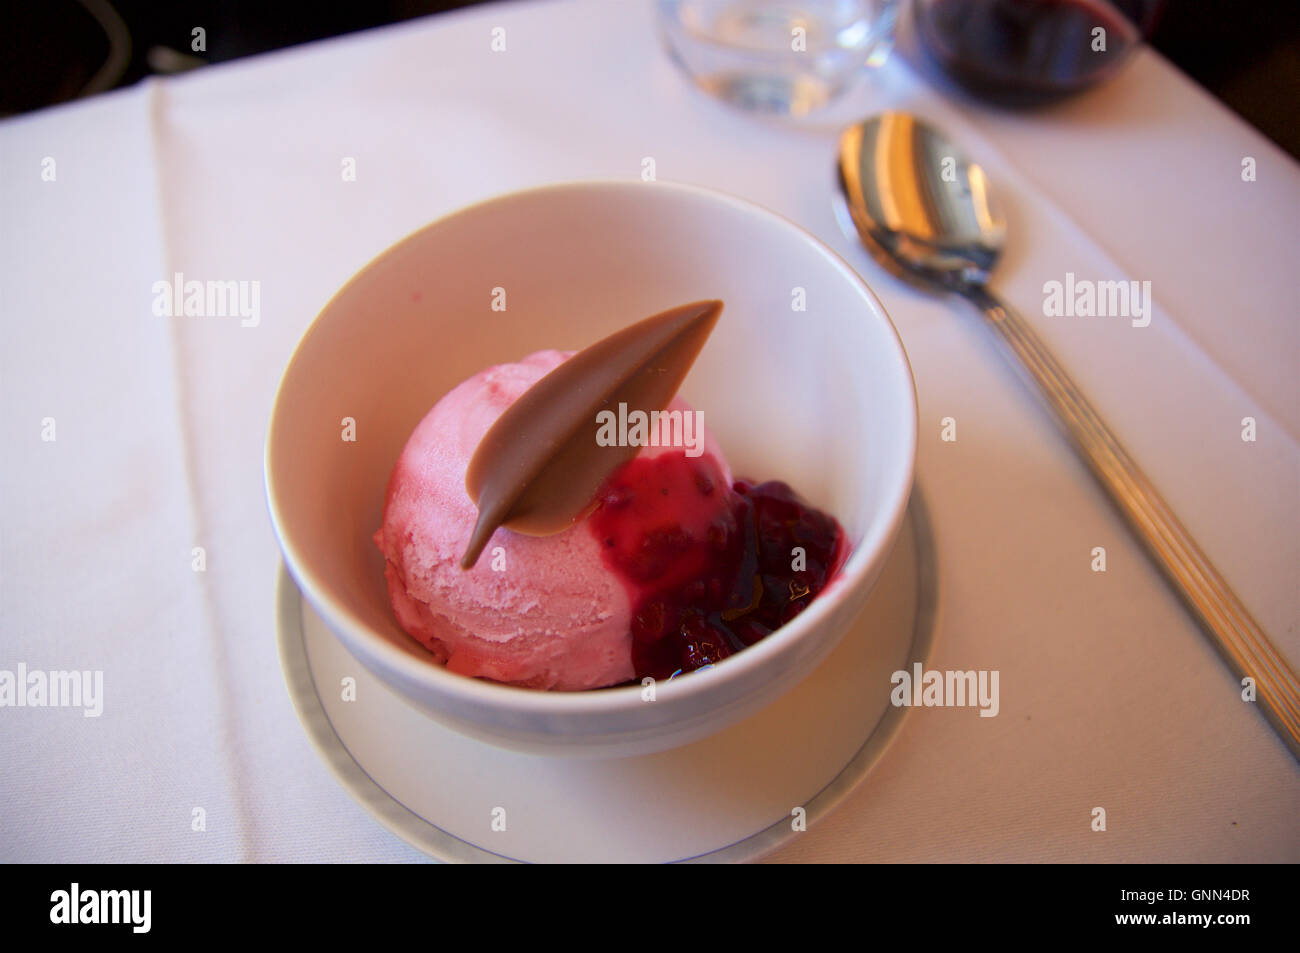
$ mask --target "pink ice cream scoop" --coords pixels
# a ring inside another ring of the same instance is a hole
[[[494,533],[476,564],[468,570],[459,568],[478,514],[465,486],[467,465],[487,430],[521,394],[571,355],[550,349],[535,353],[517,363],[493,366],[468,379],[446,394],[417,425],[399,458],[388,485],[382,525],[373,538],[385,557],[389,594],[398,623],[454,672],[532,688],[580,690],[619,684],[634,678],[631,641],[632,601],[627,588],[602,560],[601,545],[585,519],[553,536],[527,536],[502,528]],[[731,474],[714,438],[705,430],[701,464],[716,468],[723,487],[731,483]],[[646,447],[640,457],[681,450]],[[684,402],[675,399],[669,410],[690,410]]]

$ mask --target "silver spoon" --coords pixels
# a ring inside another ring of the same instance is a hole
[[[984,172],[930,126],[905,113],[885,113],[847,129],[840,139],[839,182],[853,227],[873,258],[890,272],[927,290],[959,293],[978,307],[1035,383],[1083,458],[1154,560],[1238,677],[1252,679],[1264,712],[1292,753],[1300,760],[1300,682],[1256,622],[1082,393],[1026,322],[988,288],[988,280],[1004,243],[1005,225]]]

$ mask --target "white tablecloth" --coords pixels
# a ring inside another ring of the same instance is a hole
[[[940,123],[982,163],[1006,197],[1012,238],[996,282],[1057,350],[1287,656],[1300,663],[1296,576],[1300,454],[1296,276],[1300,167],[1149,51],[1110,85],[1033,118],[952,102],[929,90],[898,57],[833,111],[799,123],[755,119],[693,91],[658,48],[646,3],[568,0],[481,7],[215,67],[0,123],[0,310],[4,320],[0,567],[0,668],[103,670],[104,712],[96,719],[68,709],[0,708],[0,860],[411,860],[422,856],[380,828],[332,779],[300,729],[281,678],[271,626],[278,554],[264,506],[261,461],[270,403],[292,348],[324,301],[381,248],[440,215],[485,196],[561,179],[640,176],[643,157],[654,156],[658,177],[726,189],[792,217],[858,265],[893,315],[914,366],[920,402],[919,475],[933,513],[941,565],[941,616],[932,668],[1000,670],[1001,710],[995,719],[964,709],[916,709],[872,777],[828,819],[773,855],[780,860],[1300,860],[1300,771],[1149,563],[973,315],[886,278],[838,229],[831,206],[833,148],[842,120],[885,108],[907,108]],[[1150,280],[1157,312],[1146,329],[1118,319],[1042,318],[1042,285],[1065,276]],[[153,315],[153,284],[174,275],[261,282],[261,321]],[[1092,547],[1106,547],[1108,571],[1091,572]],[[940,418],[957,419],[957,441],[940,440]],[[1107,831],[1090,830],[1095,806],[1107,809]],[[506,28],[506,52],[489,47],[495,26]],[[1244,156],[1256,159],[1257,181],[1241,180]],[[1245,416],[1256,418],[1257,440],[1241,440]],[[206,550],[206,572],[191,569],[196,546]],[[356,181],[340,175],[345,158],[355,159]]]

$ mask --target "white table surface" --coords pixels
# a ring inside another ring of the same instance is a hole
[[[830,112],[797,124],[752,118],[697,94],[658,49],[646,3],[565,0],[501,5],[436,17],[202,70],[0,123],[0,286],[3,467],[0,471],[0,668],[103,670],[104,715],[57,709],[0,708],[0,860],[410,861],[423,857],[380,828],[333,780],[298,725],[279,671],[272,626],[278,554],[262,497],[262,451],[271,398],[294,345],[325,300],[380,249],[434,218],[484,196],[561,179],[640,176],[642,157],[654,156],[659,177],[721,188],[777,210],[811,230],[861,269],[895,319],[914,367],[920,402],[919,476],[933,514],[941,564],[941,614],[932,668],[1000,670],[1001,714],[987,719],[968,709],[916,709],[872,776],[829,818],[771,856],[783,861],[1062,860],[1300,860],[1300,771],[1138,548],[973,315],[888,279],[839,231],[830,205],[832,156],[841,122],[883,108],[908,108],[941,124],[984,165],[1005,196],[1013,236],[996,282],[1059,353],[1292,663],[1300,662],[1298,332],[1296,285],[1300,167],[1150,51],[1109,85],[1031,119],[948,100],[926,87],[898,57]],[[1151,280],[1157,313],[1147,329],[1120,319],[1042,318],[1042,285],[1070,271],[1081,277]],[[153,316],[151,286],[179,271],[192,278],[260,281],[262,320]],[[1090,571],[1092,546],[1107,548],[1108,572]],[[941,442],[939,421],[956,417],[958,440]],[[1241,181],[1242,157],[1256,158],[1257,182]],[[192,547],[206,548],[207,572],[191,571]],[[507,52],[489,49],[495,26],[507,29]],[[1258,440],[1241,441],[1244,416],[1256,417]],[[1089,829],[1095,806],[1107,809],[1107,831]],[[356,159],[356,182],[342,181],[343,157]],[[45,417],[56,419],[56,441],[41,440]],[[191,830],[194,807],[206,811],[206,831]],[[55,159],[56,181],[41,180],[44,158]]]

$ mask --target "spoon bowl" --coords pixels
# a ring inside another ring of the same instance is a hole
[[[839,185],[857,234],[876,260],[895,275],[926,287],[941,287],[958,292],[985,285],[1005,243],[1005,221],[984,171],[934,128],[909,115],[895,112],[875,117],[847,129],[840,138]]]

